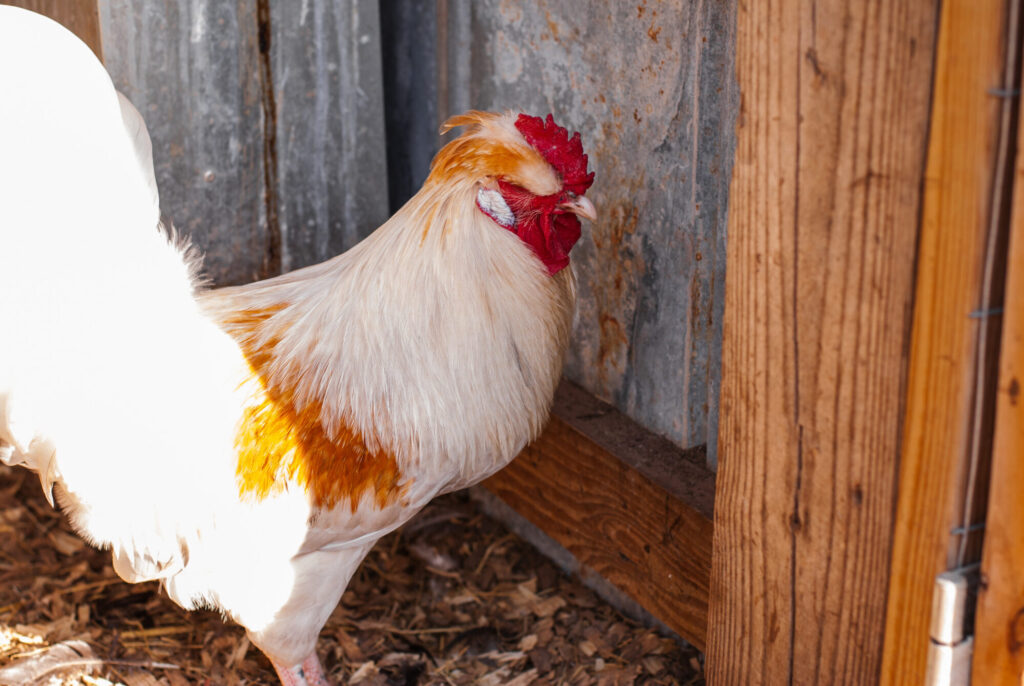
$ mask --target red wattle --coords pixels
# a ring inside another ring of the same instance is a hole
[[[581,235],[581,224],[575,214],[558,209],[558,205],[566,199],[560,194],[536,196],[515,185],[498,180],[500,192],[516,218],[516,223],[507,229],[514,233],[531,248],[552,276],[568,265],[570,251]]]
[[[567,266],[570,260],[569,252],[581,234],[581,224],[574,214],[545,214],[529,221],[522,221],[509,229],[528,245],[545,266],[549,274],[553,276]]]

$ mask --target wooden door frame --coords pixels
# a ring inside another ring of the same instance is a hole
[[[900,472],[900,487],[890,575],[882,685],[923,684],[926,670],[935,579],[941,572],[978,563],[982,528],[974,525],[984,520],[992,421],[993,369],[1000,325],[1001,269],[992,264],[992,250],[1004,241],[1005,211],[1000,198],[1006,187],[1008,107],[1015,78],[1007,64],[1008,0],[951,0],[943,1],[936,55],[927,170],[925,175],[909,375]]]
[[[996,410],[992,458],[992,473],[985,524],[985,532],[975,629],[972,683],[978,686],[988,684],[1021,683],[1024,672],[1024,528],[1024,404],[1020,400],[1021,383],[1024,379],[1024,156],[1021,152],[1021,143],[1024,139],[1024,118],[1018,117],[1017,150],[1013,182],[1013,200],[1007,249],[1008,259],[998,382],[995,392]]]

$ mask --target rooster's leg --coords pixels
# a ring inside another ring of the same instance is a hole
[[[302,669],[309,686],[329,686],[329,683],[324,673],[323,669],[315,650],[302,662]]]
[[[318,657],[314,651],[299,665],[292,667],[286,667],[272,660],[272,664],[283,686],[329,686]]]

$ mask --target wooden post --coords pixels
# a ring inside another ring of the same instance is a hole
[[[1024,156],[1021,149],[1024,132],[1024,127],[1018,129],[1013,207],[1010,229],[1006,286],[991,479],[982,564],[983,584],[979,592],[975,631],[972,684],[979,686],[990,684],[1020,684],[1024,679],[1024,399],[1021,394],[1024,377]]]
[[[741,3],[738,13],[736,63],[742,101],[730,196],[720,431],[720,467],[717,480],[707,674],[711,684],[863,684],[876,683],[881,669],[890,547],[892,539],[921,185],[925,152],[937,1],[918,0],[859,3],[782,1]]]
[[[1004,84],[1006,0],[951,0],[943,2],[936,52],[932,114],[921,228],[897,520],[893,544],[882,684],[892,686],[922,683],[926,670],[933,586],[937,574],[959,565],[961,537],[951,533],[963,522],[973,430],[982,440],[985,428],[975,425],[974,401],[979,373],[979,327],[987,325],[982,296],[986,242],[992,220],[1001,109],[1005,100],[991,92]],[[965,561],[977,561],[977,549]]]
[[[95,0],[3,0],[2,4],[25,8],[49,17],[60,23],[74,33],[94,51],[98,58],[103,59],[98,5]]]

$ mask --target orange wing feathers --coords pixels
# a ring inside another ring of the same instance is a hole
[[[361,435],[344,424],[330,436],[322,424],[322,404],[316,400],[300,405],[296,398],[294,385],[270,381],[269,369],[277,341],[272,335],[264,341],[258,330],[283,307],[237,311],[224,322],[225,328],[238,342],[250,366],[251,376],[246,382],[255,385],[253,402],[243,410],[235,444],[238,455],[237,472],[241,496],[260,499],[282,491],[291,480],[307,490],[318,507],[330,508],[347,499],[353,513],[364,494],[371,493],[379,508],[389,504],[403,492],[402,475],[394,456],[379,448],[372,449]]]

